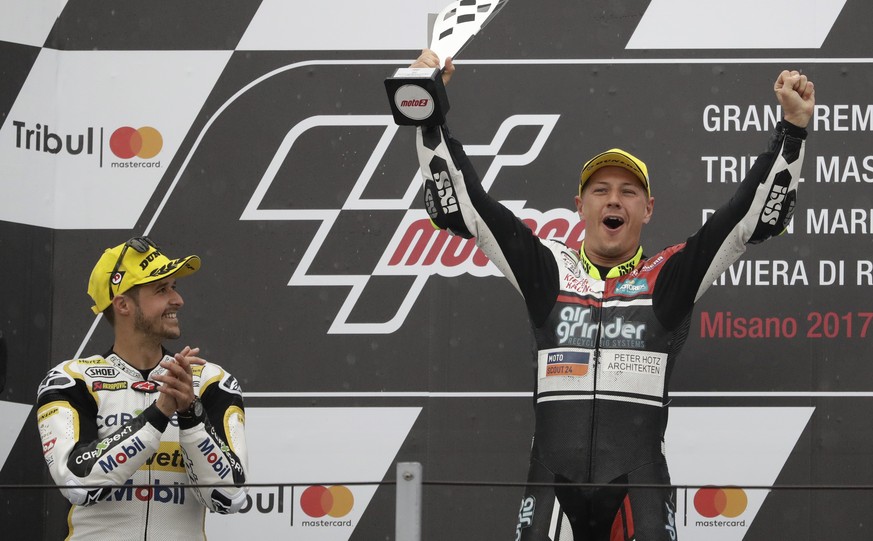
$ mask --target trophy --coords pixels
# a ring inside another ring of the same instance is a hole
[[[393,75],[384,81],[395,123],[399,125],[428,126],[442,125],[445,121],[445,116],[449,109],[447,94],[442,79],[442,72],[446,57],[455,57],[487,23],[491,21],[508,0],[456,0],[450,4],[437,15],[433,25],[430,48],[437,54],[443,64],[440,68],[398,68]]]

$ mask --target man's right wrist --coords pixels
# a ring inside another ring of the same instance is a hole
[[[145,417],[146,421],[162,432],[165,430],[169,423],[170,418],[160,409],[156,401],[142,412],[144,417]]]

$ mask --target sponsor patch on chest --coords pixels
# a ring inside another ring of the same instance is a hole
[[[546,361],[546,376],[585,376],[588,372],[590,357],[590,352],[570,351],[556,351],[548,353]]]

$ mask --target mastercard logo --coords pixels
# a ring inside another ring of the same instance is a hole
[[[345,516],[352,510],[354,503],[354,497],[351,491],[347,487],[340,485],[328,487],[317,485],[308,487],[301,495],[300,504],[303,511],[309,516],[314,518],[318,518],[328,515],[335,518]]]
[[[698,513],[704,517],[713,518],[720,515],[729,518],[735,518],[742,514],[747,508],[748,500],[746,493],[741,488],[727,487],[723,488],[713,487],[703,487],[694,495],[694,506]]]
[[[110,149],[115,156],[122,159],[129,159],[135,156],[144,159],[148,159],[152,158],[158,154],[162,148],[163,140],[159,131],[152,127],[142,127],[138,129],[126,126],[116,129],[112,134],[109,141]]]

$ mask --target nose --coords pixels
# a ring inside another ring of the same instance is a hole
[[[180,307],[184,305],[184,301],[181,295],[178,291],[174,289],[171,297],[170,302],[173,306]]]

